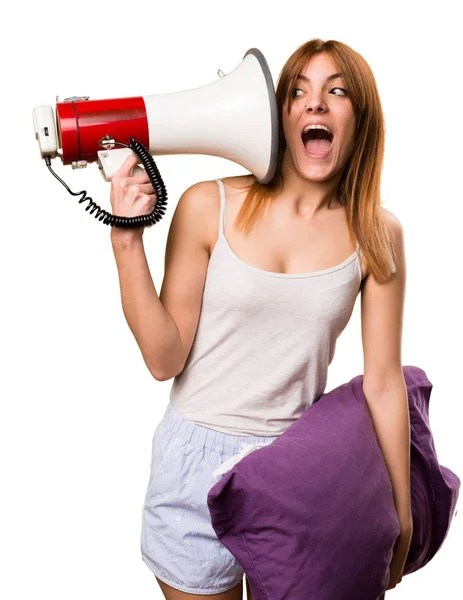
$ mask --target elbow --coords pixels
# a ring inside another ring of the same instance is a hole
[[[367,401],[372,402],[376,401],[380,403],[391,399],[403,394],[407,395],[407,387],[404,381],[401,381],[382,385],[363,385],[362,387],[364,395]]]
[[[171,376],[167,375],[167,373],[156,370],[152,368],[149,368],[149,370],[154,379],[158,381],[165,381],[171,378]]]
[[[160,358],[158,355],[157,360],[147,360],[145,357],[145,362],[152,376],[158,381],[165,381],[175,377],[183,370],[185,363],[184,356],[179,352],[169,352],[168,355]]]
[[[402,376],[401,378],[392,381],[388,381],[376,382],[373,384],[367,382],[362,385],[364,391],[372,393],[387,393],[392,392],[406,388],[406,383]]]
[[[160,374],[156,374],[152,373],[154,378],[158,381],[166,381],[172,378],[174,376],[172,375]]]
[[[149,367],[150,372],[154,378],[158,381],[166,381],[175,377],[183,370],[183,365],[179,368],[174,368],[166,369],[162,370]]]

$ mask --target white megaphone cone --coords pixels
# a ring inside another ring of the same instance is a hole
[[[246,53],[242,63],[228,74],[221,76],[220,80],[198,88],[182,92],[144,97],[148,116],[149,138],[149,151],[153,154],[181,154],[186,153],[214,155],[228,159],[248,169],[262,183],[266,183],[273,177],[277,155],[277,109],[272,79],[265,59],[259,51],[252,49]]]

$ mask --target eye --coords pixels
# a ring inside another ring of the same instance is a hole
[[[330,92],[334,90],[341,90],[345,93],[343,94],[340,95],[347,95],[347,90],[346,90],[343,88],[339,87],[335,87],[330,90]],[[292,92],[292,96],[294,97],[298,97],[296,94],[297,91],[304,91],[300,88],[293,88]],[[338,95],[340,94],[336,94],[334,95]]]
[[[332,88],[330,91],[337,90],[341,90],[345,93],[342,95],[347,95],[347,91],[343,88],[339,87],[334,87],[336,88]],[[334,94],[337,95],[339,94]]]

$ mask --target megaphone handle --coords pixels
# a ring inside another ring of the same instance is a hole
[[[51,173],[65,186],[69,193],[75,196],[82,195],[79,203],[89,200],[89,204],[86,208],[91,214],[96,211],[95,218],[97,218],[105,224],[109,224],[113,227],[128,228],[148,227],[160,221],[164,215],[167,203],[167,194],[165,186],[156,164],[152,156],[141,142],[131,137],[129,143],[132,150],[140,159],[150,180],[156,195],[156,203],[152,212],[134,217],[127,217],[114,215],[101,208],[88,196],[86,190],[76,193],[71,191],[67,185],[51,168],[51,156],[45,156],[45,162]]]
[[[100,151],[97,152],[98,167],[105,181],[110,182],[115,173],[116,173],[128,156],[132,155],[133,151],[128,145],[122,148]],[[133,169],[132,173],[135,175],[145,173],[145,171],[138,163]]]

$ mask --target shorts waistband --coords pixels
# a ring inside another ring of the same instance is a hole
[[[243,444],[269,444],[275,440],[280,436],[240,436],[228,434],[201,426],[185,418],[169,403],[167,406],[162,422],[163,426],[169,431],[177,437],[199,448],[208,447],[209,449],[218,453],[236,454],[242,450]]]

